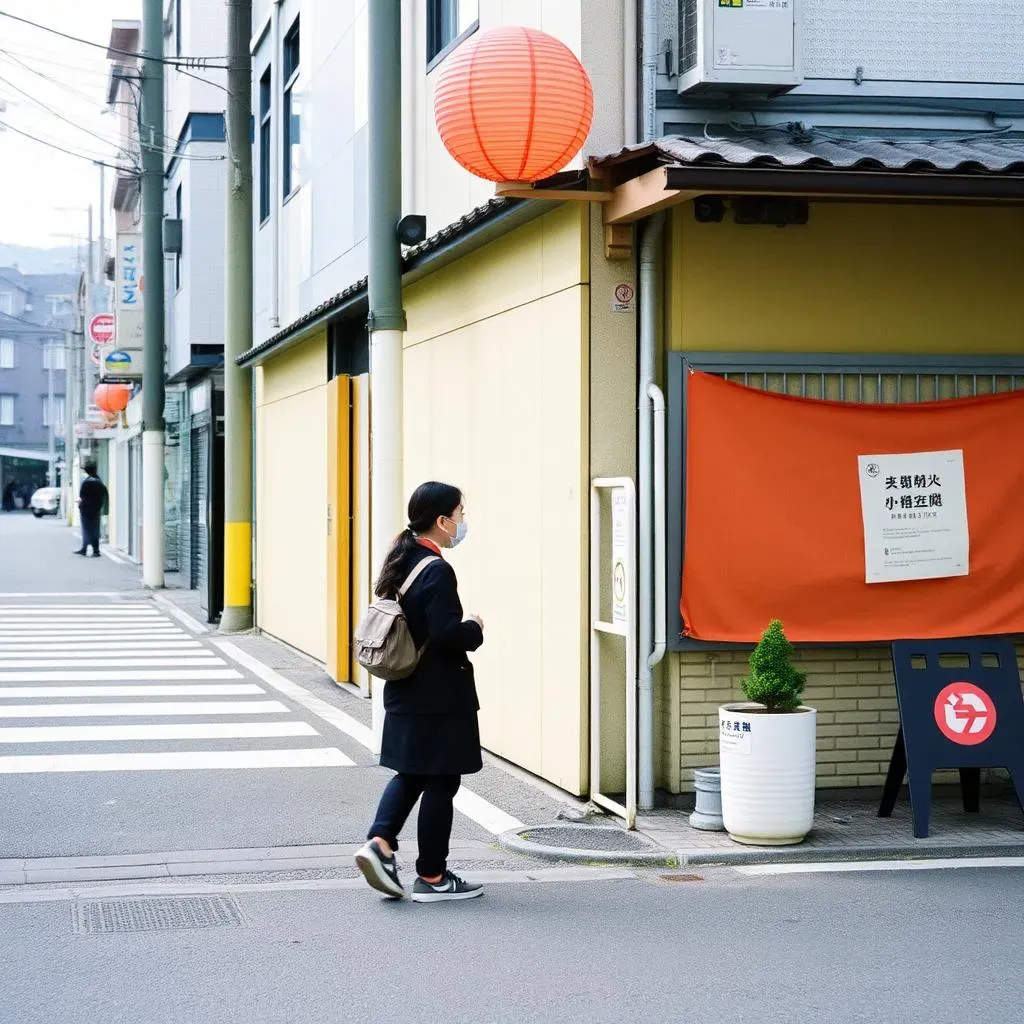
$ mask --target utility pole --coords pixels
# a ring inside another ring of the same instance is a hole
[[[164,584],[164,413],[165,392],[164,371],[164,285],[162,244],[164,148],[163,21],[161,0],[143,0],[142,122],[139,127],[142,162],[141,193],[143,239],[143,273],[145,285],[143,381],[143,584],[150,588],[162,588]]]
[[[228,34],[226,135],[229,161],[226,215],[225,331],[224,373],[225,404],[224,413],[225,444],[224,477],[224,604],[220,626],[221,632],[240,632],[252,627],[251,586],[251,558],[252,480],[251,447],[252,422],[251,371],[237,367],[236,358],[252,346],[252,172],[250,132],[251,98],[251,65],[250,48],[252,0],[227,0]]]
[[[88,208],[87,282],[84,306],[84,322],[89,323],[95,311],[93,307],[93,299],[96,280],[96,265],[93,229],[93,207],[91,203]],[[83,337],[83,356],[81,382],[83,419],[92,398],[94,387],[90,356],[90,344],[91,338]]]
[[[52,487],[56,485],[55,425],[54,378],[54,361],[58,347],[53,341],[47,341],[45,350],[46,356],[48,394],[47,399],[48,449],[48,485]]]
[[[396,232],[402,208],[401,0],[376,0],[368,5],[369,69],[369,160],[370,174],[368,239],[369,245],[368,287],[371,376],[371,476],[373,492],[371,514],[371,555],[374,572],[382,565],[392,541],[404,527],[403,476],[403,334],[407,323],[402,300],[400,247]],[[374,685],[372,705],[374,738],[379,750],[383,721],[383,687]]]
[[[72,487],[74,455],[74,331],[67,331],[65,337],[65,386],[64,409],[64,467],[61,492],[62,498],[61,513],[69,527],[72,522]]]

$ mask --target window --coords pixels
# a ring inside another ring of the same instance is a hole
[[[301,133],[301,103],[296,85],[299,74],[300,48],[300,27],[298,17],[284,38],[282,59],[283,63],[282,73],[284,86],[283,101],[283,123],[282,184],[284,197],[288,197],[299,186],[299,149]]]
[[[181,286],[182,244],[175,256],[174,270],[175,290],[180,290]],[[182,185],[180,184],[176,187],[175,198],[175,217],[180,223],[182,219],[183,204],[182,199]],[[184,233],[182,230],[182,237]]]
[[[0,426],[14,426],[14,409],[15,395],[0,395]]]
[[[63,423],[65,396],[55,394],[53,397],[53,414],[52,421],[58,433],[62,431]],[[42,423],[45,428],[49,428],[51,424],[50,406],[48,396],[42,396]]]
[[[44,350],[44,369],[49,370],[62,371],[66,370],[66,350],[64,346],[56,342],[52,342],[47,344]]]
[[[49,309],[49,313],[51,317],[65,316],[70,315],[74,312],[74,301],[71,296],[63,295],[46,295],[45,300]]]
[[[0,369],[12,369],[15,365],[15,342],[13,338],[0,338]]]
[[[0,292],[0,313],[7,315],[13,315],[13,294],[9,292]]]
[[[475,30],[478,25],[479,0],[428,0],[427,9],[427,60],[428,66],[438,60],[464,36]]]
[[[261,224],[270,217],[271,191],[271,114],[272,84],[271,69],[267,68],[260,80],[259,93],[260,133],[259,138],[259,220]]]

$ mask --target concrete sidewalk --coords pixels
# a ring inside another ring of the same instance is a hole
[[[690,827],[688,809],[659,809],[639,814],[636,832],[627,832],[615,818],[598,813],[572,796],[493,757],[486,757],[484,771],[466,782],[472,790],[522,824],[503,831],[494,841],[506,853],[535,859],[594,864],[700,865],[966,856],[1024,856],[1024,817],[1008,782],[990,784],[977,815],[964,812],[957,794],[936,787],[928,839],[914,839],[908,799],[904,791],[891,819],[877,817],[879,793],[870,791],[853,795],[819,792],[813,830],[804,843],[790,847],[749,847],[734,842],[723,832],[705,832]],[[370,702],[333,683],[319,664],[279,642],[256,632],[229,638],[239,649],[369,728]],[[159,602],[189,616],[201,629],[217,630],[205,622],[197,592],[184,589],[175,576],[168,576],[168,588],[156,597]]]

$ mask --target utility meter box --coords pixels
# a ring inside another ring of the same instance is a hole
[[[707,91],[785,92],[802,82],[800,0],[679,0],[678,89],[680,94]]]

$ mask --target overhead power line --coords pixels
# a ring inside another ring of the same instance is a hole
[[[120,172],[129,171],[139,172],[135,166],[128,167],[107,162],[101,158],[95,156],[72,150],[53,142],[39,137],[16,127],[4,121],[0,121],[0,129],[11,131],[26,138],[70,156],[89,161],[95,164]]]
[[[175,66],[183,64],[188,67],[227,69],[226,65],[212,65],[205,62],[227,60],[227,56],[205,57],[180,57],[170,58],[151,56],[141,52],[121,49],[72,35],[46,25],[0,10],[0,17],[4,17],[77,43],[120,55],[142,59],[151,59],[163,64]]]

